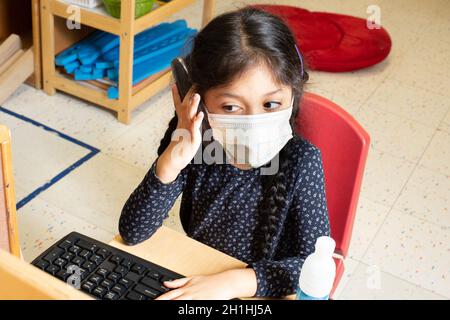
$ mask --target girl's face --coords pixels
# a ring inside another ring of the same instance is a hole
[[[207,107],[208,112],[214,114],[250,115],[281,111],[290,107],[292,99],[292,91],[291,87],[279,84],[274,80],[271,72],[263,63],[249,69],[241,75],[241,77],[236,79],[229,85],[210,89],[204,94],[203,99]]]

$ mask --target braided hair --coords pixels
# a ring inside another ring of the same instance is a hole
[[[309,79],[303,60],[291,31],[282,19],[270,13],[251,6],[247,6],[238,10],[225,13],[216,17],[197,34],[193,40],[192,50],[185,58],[191,79],[196,87],[196,92],[203,96],[206,91],[217,86],[227,85],[256,63],[264,62],[269,68],[278,82],[291,87],[294,97],[293,111],[291,116],[290,123],[294,137],[287,144],[293,143],[298,138],[294,123],[297,116],[304,83]],[[261,225],[258,244],[258,251],[262,258],[268,259],[273,258],[276,242],[280,235],[275,233],[286,217],[280,217],[279,213],[287,210],[280,210],[287,204],[286,195],[286,173],[289,167],[288,155],[286,145],[279,153],[279,169],[275,174],[262,176],[262,191],[263,198],[260,204],[261,220],[257,222]],[[176,114],[171,120],[158,149],[158,155],[161,155],[170,143],[172,134],[176,128],[178,120]]]

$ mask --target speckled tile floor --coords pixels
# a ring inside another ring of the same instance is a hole
[[[368,5],[377,4],[381,10],[381,23],[390,33],[393,40],[393,49],[388,59],[374,67],[356,72],[337,74],[311,71],[311,80],[307,89],[333,100],[350,112],[371,134],[372,142],[350,249],[350,255],[346,261],[346,271],[335,295],[336,299],[450,299],[450,293],[450,168],[450,18],[450,2],[446,0],[299,0],[273,1],[274,3],[300,6],[311,10],[344,13],[365,18]],[[24,84],[3,106],[99,149],[99,153],[33,199],[18,211],[18,216],[22,249],[26,260],[30,261],[39,253],[70,230],[77,230],[107,243],[117,232],[117,221],[124,202],[143,177],[156,156],[156,149],[173,111],[170,89],[165,89],[136,110],[130,127],[118,123],[112,113],[61,93],[51,97]],[[19,200],[85,155],[87,150],[15,118],[0,112],[0,122],[8,125],[12,132],[16,196]],[[185,18],[192,27],[199,28],[202,1],[198,0],[194,5],[174,15],[171,19]],[[219,13],[251,3],[268,1],[218,1],[217,9]],[[167,226],[182,231],[177,215],[173,214],[164,222]]]

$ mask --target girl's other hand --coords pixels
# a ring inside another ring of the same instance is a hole
[[[164,282],[164,285],[172,290],[158,297],[157,300],[212,300],[228,300],[239,297],[252,297],[256,294],[257,284],[255,271],[251,268],[233,269],[210,275],[200,275],[183,278],[168,282]]]
[[[168,282],[164,282],[164,285],[172,290],[158,297],[157,300],[229,300],[233,298],[228,279],[224,274],[220,273],[219,274],[203,276],[195,276],[183,278]]]

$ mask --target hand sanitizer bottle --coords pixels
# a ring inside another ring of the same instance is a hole
[[[308,256],[305,261],[300,272],[299,285],[296,298],[298,300],[328,300],[334,282],[336,270],[336,266],[332,256],[335,248],[335,242],[331,237],[323,236],[316,239],[315,252]]]

